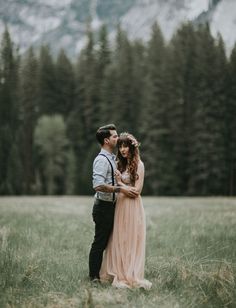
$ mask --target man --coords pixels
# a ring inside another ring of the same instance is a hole
[[[113,152],[116,147],[118,136],[115,125],[110,123],[109,125],[103,126],[98,129],[96,135],[97,140],[101,146],[101,150],[95,159],[93,165],[93,187],[96,192],[92,215],[95,226],[95,233],[89,256],[89,276],[92,281],[100,281],[99,273],[101,266],[104,251],[107,245],[109,237],[113,228],[116,194],[121,192],[132,198],[136,197],[138,194],[134,187],[120,187],[116,185],[115,177],[114,176],[116,168],[115,159]]]

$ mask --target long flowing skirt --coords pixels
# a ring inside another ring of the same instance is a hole
[[[144,279],[145,251],[146,231],[145,214],[142,202],[141,196],[134,198],[127,198],[124,194],[120,193],[117,200],[115,212],[113,233],[110,237],[104,256],[100,273],[100,278],[102,282],[111,281],[113,286],[121,288],[125,288],[142,287],[146,289],[150,289],[152,284],[148,280]]]

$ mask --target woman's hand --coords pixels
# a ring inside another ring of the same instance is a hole
[[[138,191],[134,188],[136,187],[126,186],[122,186],[121,188],[121,192],[123,192],[127,197],[134,198],[138,197],[139,195]]]
[[[115,177],[117,184],[121,183],[122,182],[121,179],[121,174],[119,170],[117,168],[115,171]]]

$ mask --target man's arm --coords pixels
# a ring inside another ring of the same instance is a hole
[[[109,163],[106,158],[101,156],[102,157],[96,158],[96,159],[93,166],[93,188],[98,192],[112,193],[114,192],[118,193],[121,192],[125,194],[125,195],[129,197],[134,198],[138,196],[138,194],[135,188],[134,187],[126,186],[114,186],[107,184],[104,183],[108,168],[109,168]]]
[[[96,192],[97,191],[100,192],[113,193],[114,191],[114,186],[106,184],[101,184],[103,185],[100,185],[94,188]]]
[[[126,186],[114,186],[106,184],[105,184],[95,187],[96,192],[97,191],[111,193],[115,192],[117,193],[121,192],[125,194],[127,196],[131,198],[134,198],[138,196],[138,192],[137,191],[134,187]]]

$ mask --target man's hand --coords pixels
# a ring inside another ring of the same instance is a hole
[[[134,198],[136,198],[139,194],[139,193],[134,187],[123,185],[125,186],[118,186],[120,192],[124,193],[127,197]],[[111,185],[105,184],[103,185],[98,186],[94,189],[97,191],[109,193],[118,192],[114,189],[117,188]]]
[[[121,187],[121,192],[125,194],[127,196],[131,198],[134,198],[138,196],[139,194],[137,190],[133,187],[125,186],[127,187]]]

